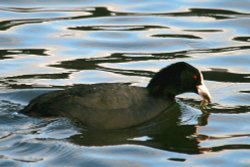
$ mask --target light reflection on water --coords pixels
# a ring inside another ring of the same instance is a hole
[[[250,35],[249,15],[250,4],[247,0],[235,1],[224,0],[220,1],[188,1],[177,0],[168,2],[164,0],[135,2],[130,0],[118,1],[76,1],[72,2],[64,1],[32,2],[28,0],[19,1],[12,0],[0,3],[0,93],[0,166],[133,166],[248,166],[250,153],[249,127],[250,75],[249,43]],[[63,118],[48,119],[44,118],[33,118],[18,113],[32,98],[45,92],[84,83],[120,82],[131,83],[132,85],[145,86],[154,72],[167,65],[179,61],[186,61],[201,69],[212,95],[213,104],[204,110],[199,107],[200,99],[194,94],[185,94],[178,96],[178,102],[171,110],[170,115],[163,115],[140,127],[107,132],[99,131],[91,131],[82,126]]]

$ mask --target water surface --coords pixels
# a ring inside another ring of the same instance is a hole
[[[250,146],[250,58],[249,54],[250,48],[250,1],[246,0],[237,1],[229,0],[185,1],[181,0],[167,1],[163,0],[147,1],[135,1],[127,0],[117,1],[91,0],[82,1],[78,0],[69,2],[65,0],[55,1],[9,0],[0,3],[0,139],[0,166],[144,166],[250,166]],[[80,84],[105,83],[128,83],[139,86],[145,86],[154,73],[165,66],[178,61],[185,61],[199,68],[204,75],[206,83],[212,95],[212,104],[205,108],[199,108],[200,98],[193,94],[184,94],[177,97],[177,104],[171,108],[168,115],[162,115],[142,126],[122,130],[110,131],[92,131],[65,118],[35,118],[20,114],[19,111],[34,97],[52,90],[65,88]]]

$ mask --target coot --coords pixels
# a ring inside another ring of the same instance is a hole
[[[189,64],[184,62],[177,62],[179,63],[172,64],[160,70],[150,81],[146,88],[131,86],[126,84],[108,83],[85,85],[78,86],[64,90],[60,90],[41,95],[31,101],[29,105],[24,108],[21,112],[33,116],[60,116],[67,117],[82,123],[90,128],[107,129],[117,129],[135,126],[150,120],[166,110],[175,102],[175,96],[182,93],[189,92],[193,92],[198,94],[202,97],[204,101],[210,102],[210,95],[208,90],[204,84],[202,73],[197,69]]]

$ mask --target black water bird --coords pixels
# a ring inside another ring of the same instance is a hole
[[[31,101],[21,112],[33,116],[60,116],[67,117],[82,123],[88,127],[100,129],[117,129],[126,128],[138,125],[148,121],[154,118],[167,110],[171,105],[175,103],[175,96],[187,92],[193,92],[199,94],[203,99],[203,101],[210,102],[211,98],[208,90],[204,84],[202,73],[197,69],[189,64],[184,62],[177,62],[179,63],[172,64],[162,69],[153,76],[146,88],[140,87],[130,86],[126,84],[112,83],[107,83],[78,86],[64,90],[60,90],[41,95]]]

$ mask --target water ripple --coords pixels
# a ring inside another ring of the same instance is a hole
[[[250,97],[249,89],[250,83],[249,50],[250,28],[249,24],[250,8],[248,0],[235,1],[231,0],[186,1],[180,0],[168,1],[160,0],[135,3],[131,0],[117,1],[112,0],[108,2],[104,0],[92,1],[88,0],[84,1],[77,0],[73,2],[64,0],[38,1],[23,0],[22,2],[15,0],[1,2],[0,9],[0,140],[0,166],[186,166],[247,166],[249,162],[249,125]],[[141,126],[128,129],[107,132],[99,131],[90,131],[84,126],[63,118],[33,118],[18,113],[30,100],[44,93],[81,84],[109,82],[121,82],[134,85],[145,86],[149,80],[159,69],[177,61],[185,61],[201,69],[208,87],[212,95],[212,104],[204,108],[200,108],[200,98],[193,94],[183,94],[177,97],[177,103],[171,110],[170,114],[164,114]]]

